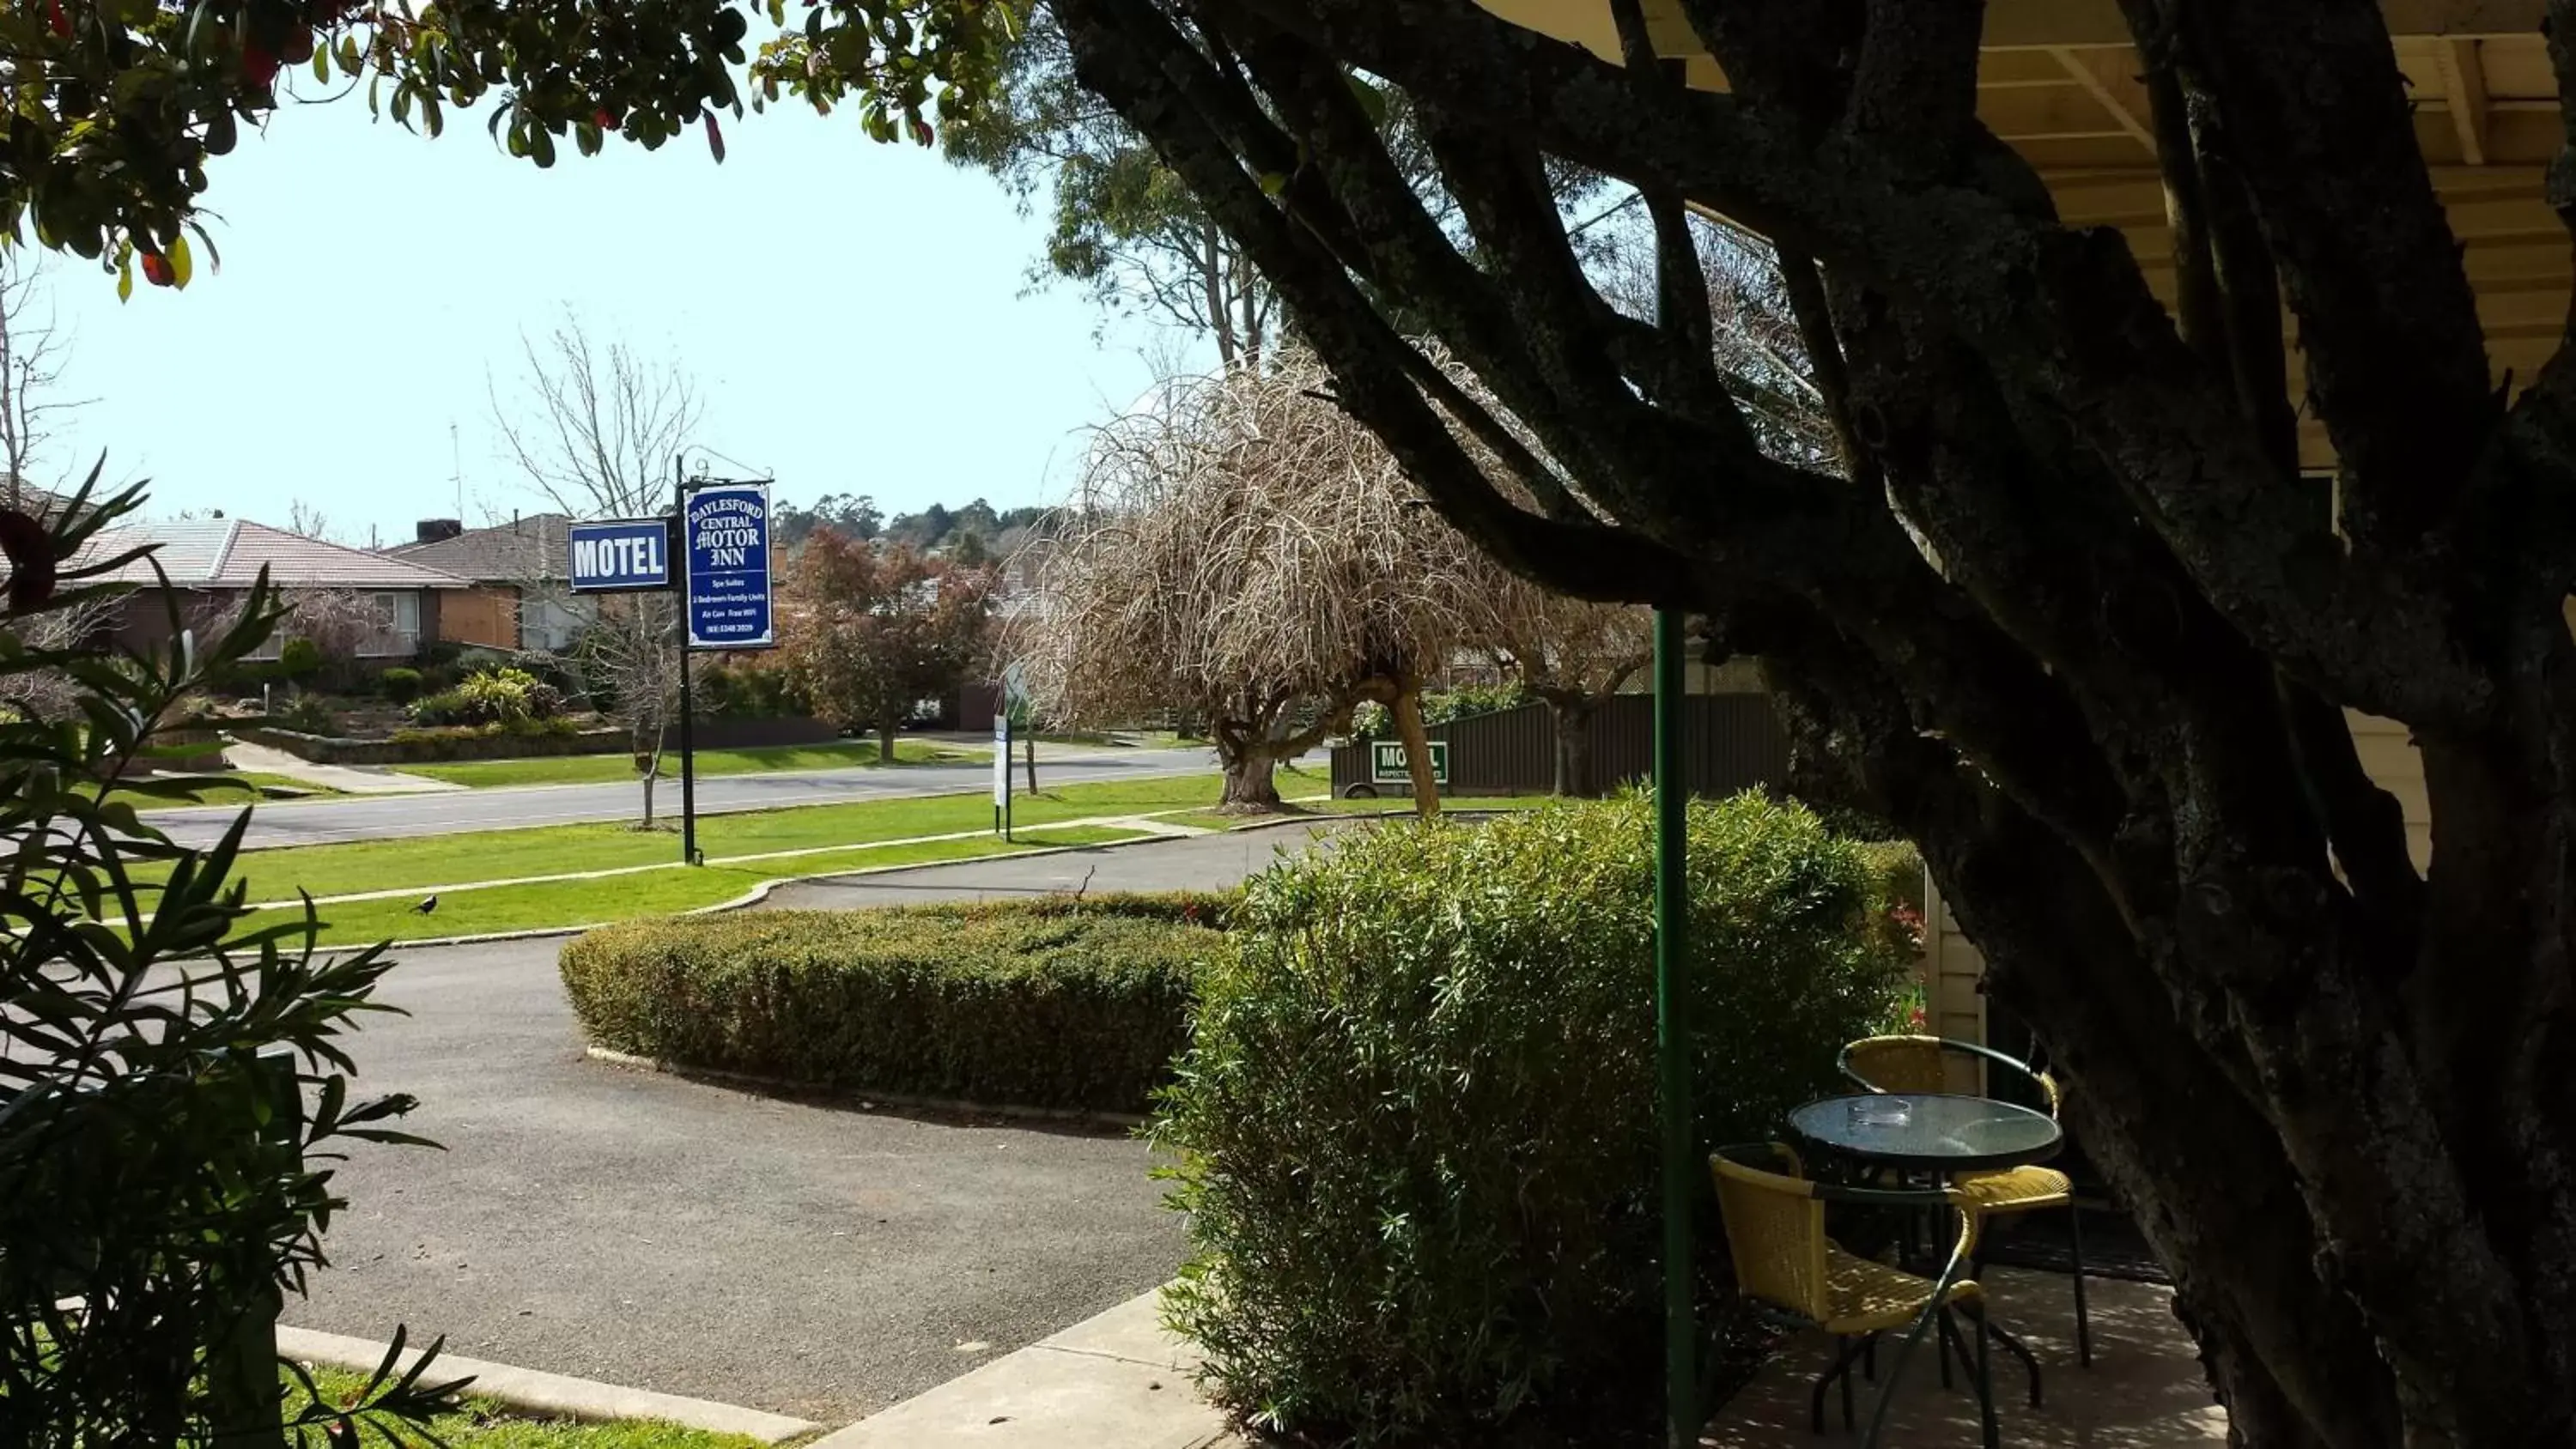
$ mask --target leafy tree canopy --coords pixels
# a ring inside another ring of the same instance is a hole
[[[49,0],[0,8],[0,53],[7,56],[14,105],[0,113],[0,227],[108,264],[128,287],[137,268],[153,284],[185,286],[206,235],[193,224],[209,158],[225,154],[294,92],[320,97],[362,88],[370,109],[436,136],[452,111],[490,102],[487,130],[509,153],[548,167],[564,144],[591,155],[615,137],[653,149],[692,129],[722,158],[722,118],[794,93],[827,110],[850,103],[870,137],[934,143],[933,114],[967,117],[987,98],[1019,18],[1003,0],[843,0],[790,13],[783,0],[748,6],[721,0],[661,0],[643,6],[585,0],[462,0],[424,6],[343,0]]]

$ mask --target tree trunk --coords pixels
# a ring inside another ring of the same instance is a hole
[[[660,755],[658,729],[649,732],[639,727],[633,732],[632,758],[642,787],[642,810],[639,828],[649,829],[655,824],[655,785],[658,775]]]
[[[1035,734],[1027,735],[1024,751],[1025,767],[1028,793],[1035,795],[1039,789],[1037,770]]]
[[[897,727],[889,723],[880,726],[877,732],[877,740],[879,748],[879,764],[885,766],[896,762]]]
[[[1426,820],[1440,813],[1440,800],[1429,741],[1422,720],[1418,688],[1408,687],[1396,694],[1391,707],[1394,723],[1406,750],[1409,777],[1418,815]]]
[[[1279,757],[1265,735],[1249,735],[1231,748],[1225,746],[1220,732],[1220,753],[1225,785],[1220,809],[1246,813],[1281,810],[1282,802],[1276,788],[1274,774]]]
[[[1598,702],[1585,697],[1550,692],[1541,696],[1549,708],[1555,743],[1553,793],[1559,796],[1589,796],[1597,793],[1592,777],[1592,751],[1591,724]]]

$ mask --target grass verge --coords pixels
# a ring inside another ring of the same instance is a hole
[[[1204,740],[1188,740],[1170,730],[1062,730],[1041,732],[1037,737],[1041,743],[1103,747],[1176,748],[1192,744],[1205,744]]]
[[[439,1417],[428,1428],[450,1449],[765,1449],[761,1441],[745,1436],[709,1432],[656,1421],[624,1421],[590,1424],[527,1417],[471,1395],[470,1387],[462,1412]],[[316,1387],[324,1401],[344,1404],[355,1400],[367,1388],[366,1376],[317,1365],[310,1370]],[[290,1375],[280,1374],[287,1388],[286,1413],[300,1413],[309,1401]]]
[[[679,845],[672,830],[640,831],[621,824],[599,823],[247,851],[236,866],[253,902],[291,900],[300,889],[317,897],[660,864],[676,860]],[[989,796],[970,793],[704,816],[698,823],[698,848],[710,859],[990,829],[993,817]],[[1014,824],[1025,829],[1092,817],[1159,812],[1212,805],[1221,795],[1221,780],[1213,775],[1077,784],[1014,800]]]
[[[200,805],[237,805],[253,803],[274,789],[292,792],[297,797],[338,797],[341,792],[283,775],[253,771],[227,772],[221,779],[178,794],[163,794],[121,787],[111,791],[108,799],[129,802],[139,811]]]
[[[1415,813],[1408,797],[1385,797],[1373,799],[1298,798],[1295,789],[1283,789],[1283,795],[1307,815],[1368,816],[1408,816]],[[1242,815],[1203,809],[1166,817],[1175,823],[1217,830],[1294,822],[1300,814]],[[1557,797],[1542,795],[1520,796],[1469,796],[1443,797],[1444,812],[1532,809]]]
[[[1011,844],[992,837],[854,848],[775,860],[685,868],[678,865],[611,877],[454,891],[442,894],[434,914],[420,914],[412,897],[341,902],[316,906],[322,946],[351,946],[531,930],[583,928],[698,909],[738,898],[764,883],[799,876],[983,858],[1046,848],[1108,844],[1140,837],[1141,832],[1085,827],[1019,833]],[[283,911],[261,911],[250,919],[255,928],[286,918]]]
[[[404,766],[402,772],[473,788],[630,782],[635,776],[631,760],[623,754],[504,759]],[[789,771],[820,770],[879,764],[876,741],[844,740],[830,743],[697,751],[696,770],[700,777]],[[968,763],[989,760],[989,751],[924,740],[899,739],[896,748],[897,763]],[[665,767],[676,772],[676,757]]]

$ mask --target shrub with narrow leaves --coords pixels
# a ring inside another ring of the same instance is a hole
[[[230,618],[201,630],[172,590],[140,591],[101,580],[149,551],[120,549],[115,524],[142,504],[140,487],[104,499],[95,472],[68,505],[41,520],[0,506],[0,548],[10,575],[0,599],[0,683],[61,676],[81,686],[67,701],[21,691],[0,729],[0,1007],[0,1446],[276,1446],[354,1443],[362,1421],[380,1442],[416,1441],[412,1427],[442,1411],[452,1385],[383,1371],[350,1403],[281,1402],[275,1356],[251,1332],[325,1264],[323,1229],[344,1205],[333,1167],[353,1141],[415,1141],[392,1127],[411,1099],[355,1094],[350,1045],[391,962],[381,948],[320,951],[315,913],[253,912],[237,870],[249,809],[207,847],[179,845],[136,811],[135,797],[183,803],[218,777],[140,772],[172,758],[166,734],[216,678],[237,678],[287,612],[262,572]],[[47,621],[99,606],[160,613],[164,642],[135,651],[99,630],[46,630]]]
[[[1165,1300],[1170,1320],[1201,1347],[1216,1397],[1263,1424],[1359,1444],[1478,1442],[1533,1404],[1603,1426],[1654,1416],[1659,1310],[1651,805],[1639,795],[1605,801],[1560,804],[1479,826],[1404,824],[1355,833],[1252,882],[1228,953],[1202,980],[1196,1037],[1160,1107],[1155,1139],[1178,1156],[1174,1205],[1190,1214],[1193,1257]],[[1786,1109],[1832,1087],[1837,1048],[1883,1018],[1902,967],[1884,943],[1869,865],[1803,809],[1748,795],[1691,808],[1689,968],[1696,1112],[1702,1144],[1770,1135]],[[1724,1262],[1709,1203],[1706,1263]]]

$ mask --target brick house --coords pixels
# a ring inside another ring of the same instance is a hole
[[[104,580],[138,585],[138,592],[122,601],[112,628],[121,642],[146,648],[167,640],[171,632],[168,598],[176,595],[182,620],[202,626],[235,611],[264,567],[273,586],[290,597],[329,598],[344,626],[346,651],[360,663],[386,665],[417,658],[424,644],[438,639],[443,601],[466,590],[467,580],[417,563],[328,542],[250,521],[217,519],[128,523],[95,537],[83,556],[103,559],[143,545],[155,549],[150,562],[138,558],[107,575]],[[275,658],[292,626],[275,634],[256,657]]]
[[[440,617],[439,640],[506,650],[564,650],[595,615],[591,601],[573,597],[568,590],[569,563],[568,518],[558,512],[515,516],[509,523],[468,530],[452,519],[421,520],[415,541],[383,550],[385,556],[457,576],[470,586],[449,599]]]

